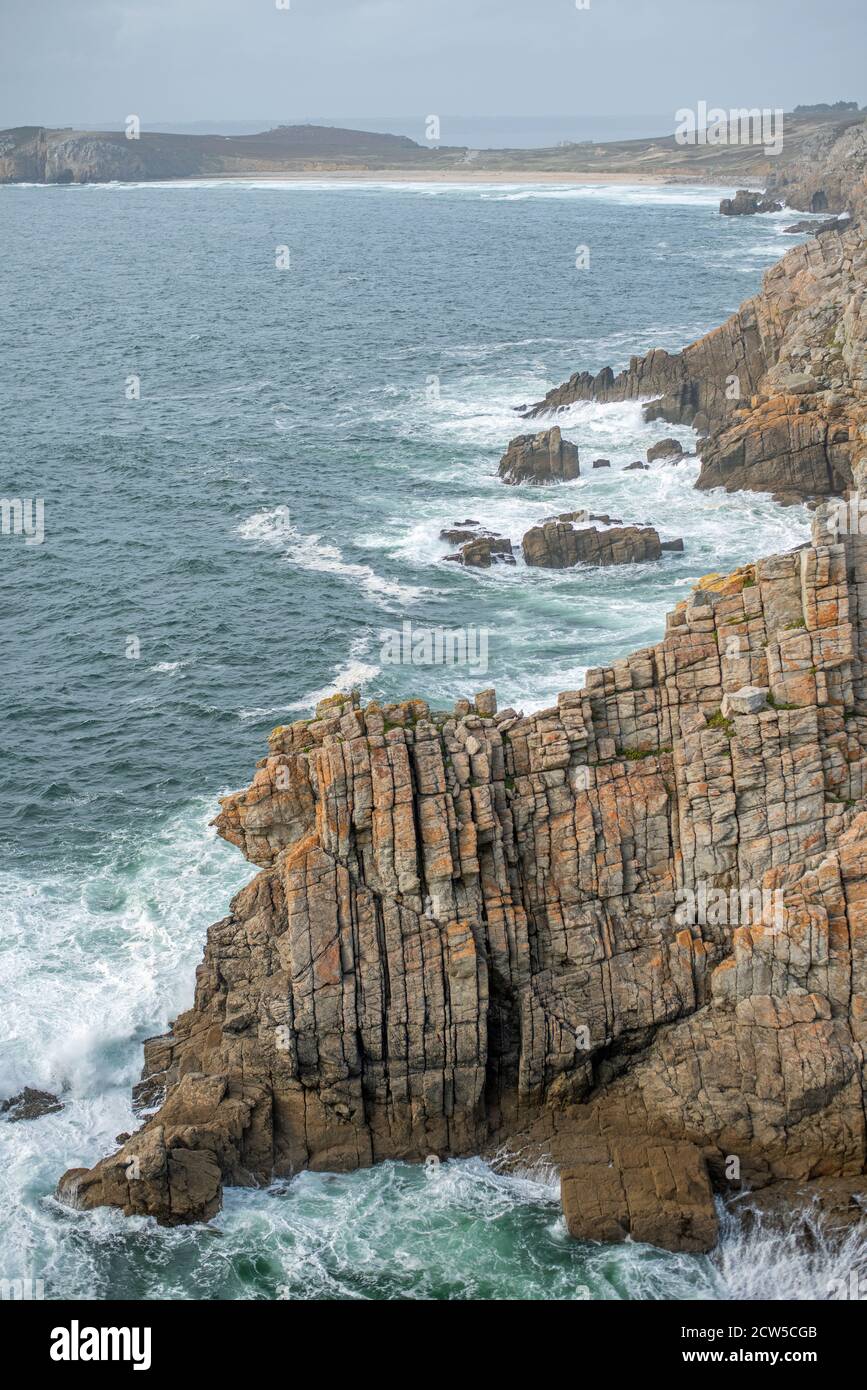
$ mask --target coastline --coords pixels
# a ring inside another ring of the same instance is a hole
[[[259,173],[222,173],[161,181],[180,184],[204,180],[229,183],[257,181],[358,183],[461,184],[579,185],[693,186],[723,189],[732,185],[701,178],[642,174],[520,170],[508,171],[473,166],[467,169],[433,170],[411,170],[401,169],[367,170],[344,169],[340,170],[271,171]]]
[[[867,560],[856,539],[835,537],[821,508],[812,543],[702,580],[670,615],[663,641],[589,672],[585,684],[531,715],[499,709],[492,689],[438,712],[421,699],[363,706],[355,692],[321,699],[314,718],[275,728],[250,788],[223,798],[217,831],[260,870],[209,934],[193,1007],[145,1046],[144,1127],[94,1167],[69,1169],[59,1193],[79,1209],[108,1205],[170,1225],[209,1220],[221,1207],[223,1187],[398,1161],[511,1152],[556,1163],[561,1172],[566,1226],[577,1239],[635,1241],[695,1253],[713,1249],[719,1232],[713,1195],[829,1177],[859,1181],[865,1165],[858,1069],[865,965],[852,943],[862,927],[855,887],[866,872],[867,703],[860,674],[867,624],[857,605]],[[679,355],[655,351],[622,373],[578,374],[531,411],[550,414],[571,401],[654,398],[654,418],[716,432],[716,471],[743,460],[743,434],[773,445],[765,458],[746,460],[766,491],[777,460],[798,456],[803,491],[829,498],[852,484],[862,402],[846,364],[859,360],[862,326],[853,313],[867,269],[855,232],[830,232],[790,251],[731,319]],[[762,920],[683,923],[674,906],[703,883],[717,893],[779,894],[784,927]],[[790,356],[809,326],[812,377],[792,383]],[[677,1192],[648,1205],[658,1170],[674,1174]],[[733,362],[742,374],[744,405],[724,392]],[[821,439],[800,446],[792,432],[820,422]],[[780,1046],[781,1034],[805,1062],[799,1070]],[[843,377],[851,402],[823,380]],[[840,338],[826,338],[826,317],[841,325]]]
[[[477,148],[418,142],[381,133],[348,131],[335,127],[283,126],[246,136],[191,135],[143,130],[128,139],[123,131],[22,127],[0,131],[0,182],[76,183],[224,178],[298,179],[313,176],[340,182],[345,179],[441,182],[479,177],[491,182],[532,180],[598,183],[676,183],[753,188],[771,185],[804,159],[815,164],[816,143],[834,143],[860,122],[857,118],[835,119],[833,112],[786,116],[786,144],[770,152],[759,140],[716,144],[682,141],[674,134],[627,140],[585,141],[538,148]]]

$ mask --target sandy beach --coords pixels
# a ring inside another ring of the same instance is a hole
[[[465,168],[442,170],[404,169],[323,169],[250,171],[243,173],[219,173],[194,176],[227,181],[271,180],[282,182],[318,180],[339,183],[345,182],[455,184],[490,183],[494,184],[655,185],[669,185],[682,184],[711,187],[722,186],[711,180],[662,170],[653,173],[635,172],[548,171],[488,169],[474,164]],[[175,182],[195,181],[180,179]]]

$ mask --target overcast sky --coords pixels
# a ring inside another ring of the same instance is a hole
[[[867,0],[590,0],[589,10],[579,10],[574,0],[289,0],[289,9],[277,9],[278,0],[0,0],[0,127],[22,124],[69,125],[121,122],[132,111],[148,122],[423,113],[488,115],[611,114],[672,111],[706,99],[711,105],[781,107],[818,100],[851,99],[867,104]]]

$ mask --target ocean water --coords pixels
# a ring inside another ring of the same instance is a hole
[[[824,1297],[837,1257],[820,1245],[809,1256],[765,1232],[745,1240],[728,1218],[719,1250],[707,1258],[580,1246],[566,1238],[550,1173],[507,1176],[475,1159],[445,1164],[433,1177],[400,1163],[348,1176],[304,1175],[264,1192],[232,1191],[211,1228],[168,1232],[112,1212],[72,1213],[51,1195],[59,1173],[111,1151],[115,1133],[134,1127],[129,1091],[141,1068],[141,1042],[189,1004],[205,932],[252,870],[207,827],[220,794],[246,783],[273,724],[304,715],[322,694],[359,685],[366,699],[423,695],[439,706],[494,683],[502,705],[538,709],[597,665],[661,636],[665,613],[700,576],[797,544],[808,536],[808,513],[759,497],[696,493],[697,463],[622,471],[665,432],[692,446],[692,431],[642,424],[639,405],[574,407],[559,422],[585,463],[606,456],[613,466],[547,489],[507,488],[494,475],[506,441],[526,428],[513,411],[577,369],[615,365],[656,344],[675,349],[725,318],[793,239],[781,234],[790,218],[720,219],[714,210],[727,189],[249,182],[0,188],[0,395],[4,498],[44,499],[45,543],[0,535],[5,696],[0,711],[0,1098],[33,1084],[62,1094],[64,1111],[27,1123],[0,1122],[0,1276],[43,1278],[48,1297],[481,1298]],[[544,515],[584,506],[685,538],[685,550],[651,566],[557,574],[517,566],[476,573],[445,563],[440,528],[471,516],[515,539]],[[389,664],[383,642],[404,623],[485,632],[485,670]],[[587,245],[590,268],[576,269],[576,247]]]

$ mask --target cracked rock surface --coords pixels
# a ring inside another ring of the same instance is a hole
[[[675,355],[659,348],[631,360],[628,368],[616,375],[608,366],[595,375],[580,371],[526,412],[540,418],[582,399],[610,402],[644,398],[646,419],[691,425],[704,437],[699,442],[701,469],[696,487],[770,492],[787,501],[843,494],[853,482],[853,467],[867,449],[867,246],[862,225],[857,223],[847,231],[830,230],[791,250],[764,275],[763,288],[722,325]]]
[[[867,1037],[867,539],[834,536],[820,507],[812,545],[709,579],[670,615],[664,640],[587,675],[586,685],[529,717],[498,708],[491,690],[440,714],[419,700],[384,707],[337,695],[319,705],[316,718],[276,729],[248,789],[224,798],[216,826],[259,870],[209,932],[192,1007],[146,1046],[141,1099],[156,1109],[114,1155],[61,1178],[60,1194],[82,1208],[107,1204],[172,1223],[206,1219],[219,1208],[222,1184],[258,1184],[308,1168],[344,1170],[382,1160],[510,1151],[514,1161],[547,1156],[562,1168],[570,1232],[601,1240],[629,1234],[677,1249],[708,1248],[716,1236],[711,1187],[725,1190],[732,1155],[746,1184],[856,1177],[865,1172],[865,1041]],[[750,920],[683,920],[683,898],[703,885],[776,903]],[[755,713],[725,699],[750,686],[769,692]]]

